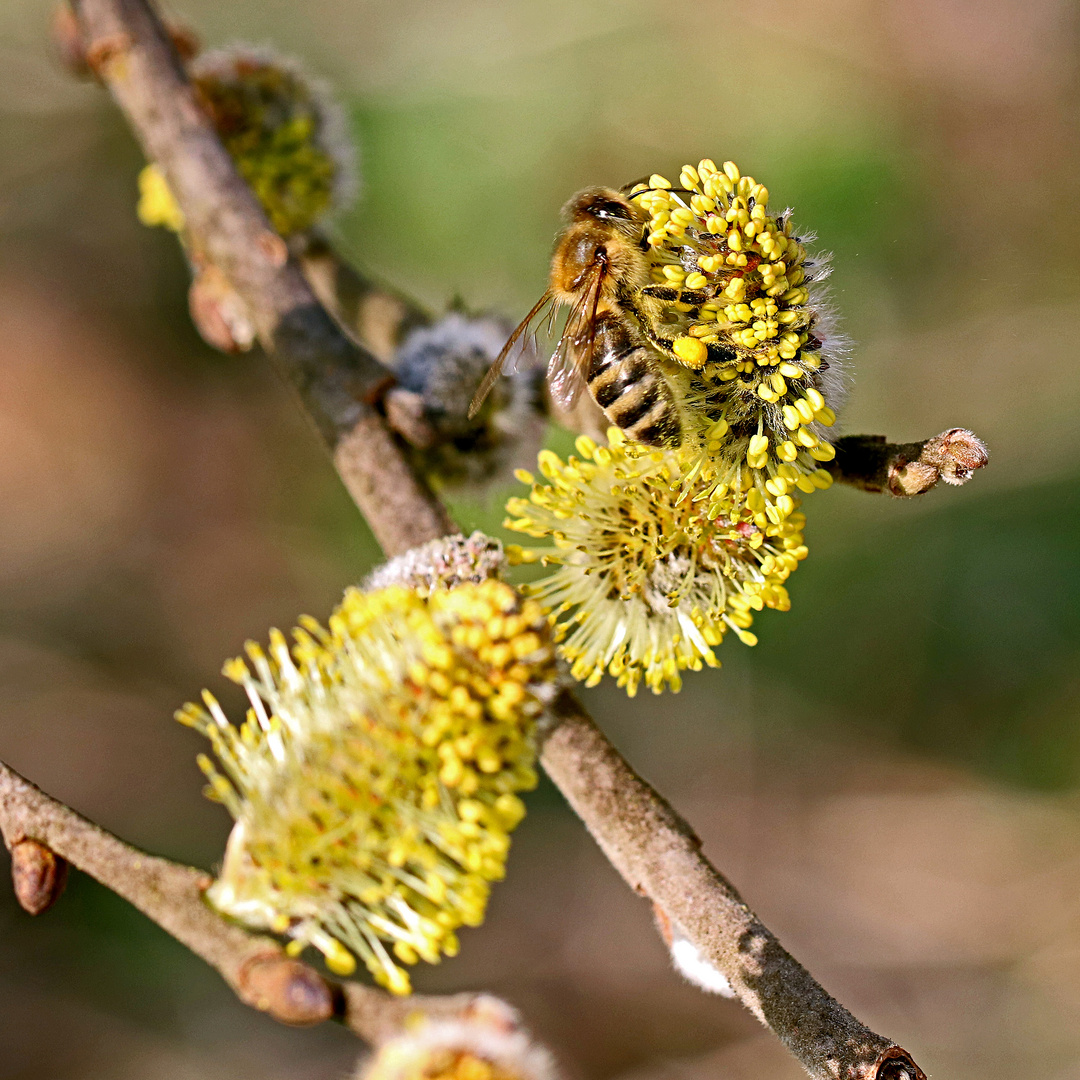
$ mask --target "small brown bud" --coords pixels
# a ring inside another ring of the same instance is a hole
[[[953,485],[963,485],[975,470],[985,467],[988,462],[988,452],[984,443],[968,429],[953,428],[929,440],[923,452],[923,459],[929,461],[938,468],[942,480]]]
[[[89,77],[115,53],[130,46],[130,40],[124,34],[95,43],[93,61],[89,55],[78,18],[70,4],[65,0],[54,8],[51,24],[51,37],[59,59],[64,68],[73,76],[81,78]],[[166,28],[175,49],[182,62],[187,63],[200,52],[201,43],[195,32],[188,26],[177,23],[169,23]]]
[[[189,289],[189,311],[200,336],[212,347],[226,353],[236,353],[250,350],[256,336],[243,301],[216,267],[208,265],[197,271]]]
[[[921,460],[906,462],[900,460],[889,469],[888,482],[888,489],[891,494],[898,497],[910,497],[924,493],[931,489],[938,481],[940,474],[936,467]]]
[[[384,398],[387,420],[391,428],[417,449],[426,449],[434,446],[438,439],[438,434],[434,428],[425,418],[425,409],[423,397],[418,393],[395,386]]]
[[[953,428],[920,444],[912,444],[907,453],[918,452],[918,457],[910,460],[901,455],[889,470],[888,487],[891,494],[904,497],[922,494],[934,486],[939,479],[957,487],[967,482],[975,470],[982,468],[988,463],[988,452],[984,443],[968,429]]]
[[[669,917],[662,907],[654,901],[653,904],[653,911],[658,930],[665,944],[670,948],[674,938],[673,928]]]
[[[25,839],[13,845],[11,851],[13,884],[16,897],[23,909],[32,915],[44,913],[59,899],[65,887],[68,871],[67,861],[36,840]]]
[[[125,32],[118,32],[113,34],[106,35],[88,43],[85,49],[85,61],[90,70],[99,76],[103,77],[108,66],[126,54],[132,46],[132,38]]]
[[[176,51],[181,60],[186,63],[193,59],[200,52],[201,42],[195,31],[190,27],[181,23],[168,23],[166,28]]]
[[[288,246],[283,238],[275,232],[266,231],[260,235],[257,242],[259,248],[275,268],[280,268],[286,264],[289,254]]]
[[[315,970],[302,962],[279,955],[255,957],[242,969],[239,980],[239,992],[242,1000],[283,1023],[298,1026],[314,1025],[329,1019],[333,1013],[333,996],[329,985]]]
[[[464,1011],[463,1018],[470,1023],[507,1034],[521,1030],[521,1015],[508,1003],[490,994],[480,993],[475,996]]]

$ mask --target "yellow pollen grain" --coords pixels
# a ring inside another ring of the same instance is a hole
[[[705,344],[693,337],[684,336],[675,339],[672,348],[674,353],[681,362],[694,369],[699,369],[706,363],[708,356],[708,350]]]

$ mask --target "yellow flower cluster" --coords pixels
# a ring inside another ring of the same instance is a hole
[[[646,232],[653,283],[644,293],[660,301],[673,355],[693,374],[685,405],[691,419],[697,419],[701,446],[697,474],[713,482],[714,498],[730,493],[738,501],[753,488],[767,504],[776,505],[796,487],[807,493],[832,481],[821,465],[836,456],[827,432],[837,419],[834,408],[840,385],[834,369],[838,358],[814,287],[826,271],[822,261],[810,259],[786,212],[776,216],[768,210],[769,191],[728,161],[721,169],[708,159],[682,168],[677,189],[659,174],[633,188],[630,195],[649,215]]]
[[[242,46],[203,54],[192,63],[190,73],[198,98],[211,118],[225,146],[262,205],[275,230],[285,236],[307,229],[347,197],[353,184],[352,149],[343,134],[344,126],[334,105],[294,62],[267,51]],[[183,228],[183,216],[156,165],[148,165],[140,176],[139,219],[146,225],[163,225],[178,232]]]
[[[614,427],[604,448],[583,435],[575,443],[580,456],[564,462],[549,450],[538,458],[544,484],[523,471],[518,478],[533,485],[530,497],[509,500],[506,527],[549,542],[547,547],[507,547],[510,563],[541,562],[559,567],[552,575],[527,587],[551,614],[558,642],[575,678],[594,686],[607,671],[633,697],[642,679],[653,692],[681,688],[681,670],[719,665],[713,650],[729,628],[747,645],[758,640],[749,630],[755,613],[766,607],[788,610],[790,602],[784,582],[808,553],[801,534],[806,520],[792,497],[781,515],[753,491],[739,503],[692,478],[693,453],[652,450],[629,440]]]
[[[176,716],[209,737],[222,771],[201,755],[212,796],[223,802],[236,819],[221,873],[206,895],[220,911],[250,925],[289,935],[294,954],[311,944],[323,953],[331,970],[348,975],[360,956],[379,981],[397,994],[409,992],[409,978],[398,963],[434,962],[457,951],[456,928],[482,922],[491,881],[502,878],[512,830],[525,812],[517,793],[535,786],[533,727],[555,672],[555,655],[541,607],[501,582],[489,580],[423,595],[398,585],[370,593],[349,590],[325,627],[304,618],[291,651],[282,633],[272,631],[268,651],[249,642],[247,659],[228,662],[224,673],[245,688],[251,705],[245,722],[236,729],[210,694],[204,693],[205,708],[189,704]]]
[[[418,1051],[411,1043],[403,1041],[381,1049],[373,1068],[365,1074],[368,1080],[451,1080],[520,1080],[518,1074],[504,1069],[497,1064],[464,1049],[448,1047]]]
[[[361,1069],[358,1080],[554,1080],[556,1073],[550,1054],[518,1027],[490,1024],[469,1019],[452,1019],[443,1021],[420,1021],[409,1031],[382,1044],[376,1053]]]

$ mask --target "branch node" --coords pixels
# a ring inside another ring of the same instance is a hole
[[[280,1022],[295,1026],[308,1026],[320,1023],[330,1018],[334,1010],[334,996],[331,987],[313,968],[299,961],[268,952],[249,959],[240,970],[237,981],[238,993],[244,1002],[267,1013]]]
[[[16,897],[23,909],[32,915],[42,914],[54,905],[63,893],[68,874],[68,862],[40,842],[27,838],[13,844],[11,850],[13,887]]]

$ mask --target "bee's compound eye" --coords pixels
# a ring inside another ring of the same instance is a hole
[[[601,198],[596,200],[591,208],[594,216],[602,220],[630,220],[632,216],[628,207],[623,203],[614,200]]]

